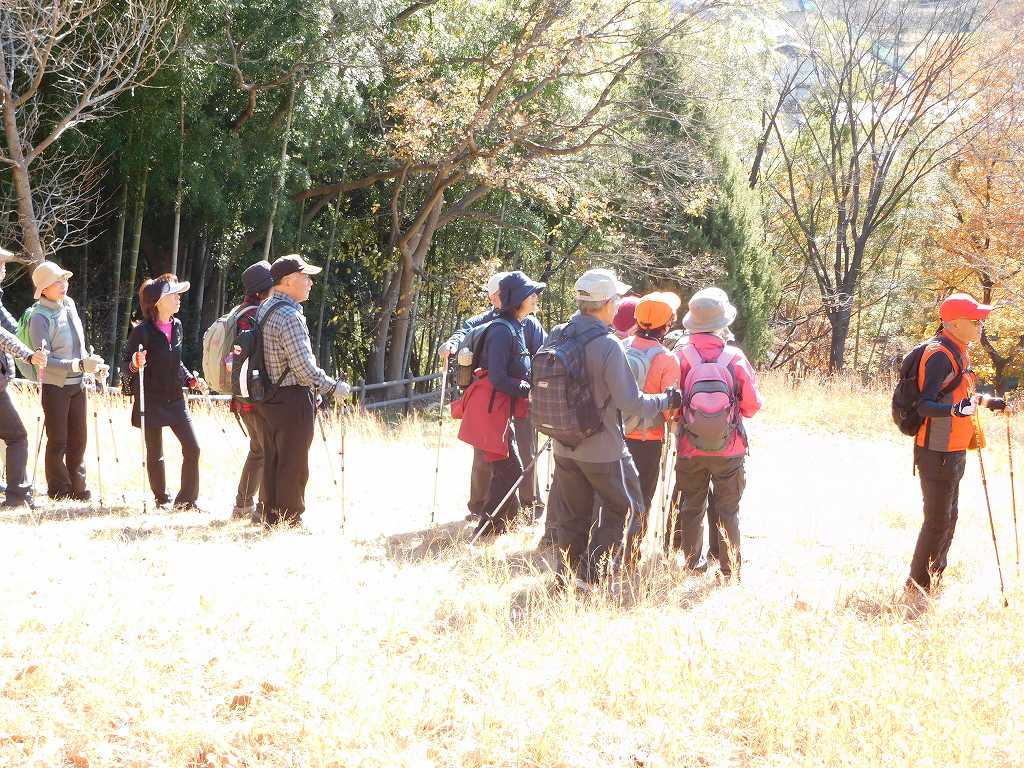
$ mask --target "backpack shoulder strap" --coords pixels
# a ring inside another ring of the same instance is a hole
[[[689,366],[691,371],[700,365],[704,362],[703,358],[693,344],[689,343],[682,348],[682,354]]]
[[[957,375],[946,385],[940,389],[940,396],[943,396],[955,390],[960,384],[966,372],[960,351],[952,341],[941,335],[938,335],[932,340],[937,341],[943,351],[950,360],[953,365]],[[923,352],[920,360],[924,360]]]

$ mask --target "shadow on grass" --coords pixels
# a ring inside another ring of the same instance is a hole
[[[456,521],[435,526],[430,528],[388,536],[384,540],[384,550],[387,557],[394,562],[406,564],[437,558],[450,553],[455,547],[468,545],[473,536],[474,526],[463,521]]]
[[[892,624],[903,623],[912,623],[923,618],[932,609],[932,599],[918,590],[908,591],[900,595],[861,592],[853,593],[840,600],[838,607],[841,611],[849,611],[860,620],[870,623]]]
[[[237,522],[217,519],[202,522],[170,524],[172,517],[155,517],[145,518],[150,524],[144,525],[103,528],[93,531],[89,538],[98,541],[113,541],[128,543],[163,537],[173,538],[195,542],[222,542],[245,543],[259,541],[273,533],[268,531]]]
[[[47,522],[64,522],[101,517],[131,517],[139,514],[140,510],[134,507],[98,505],[78,506],[47,505],[31,509],[25,506],[0,512],[0,523],[6,523],[18,525],[35,525]]]

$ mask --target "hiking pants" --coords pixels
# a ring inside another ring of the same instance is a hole
[[[739,506],[745,487],[745,456],[705,456],[685,457],[679,456],[676,469],[676,489],[681,498],[678,522],[687,567],[696,568],[700,563],[703,547],[705,510],[712,483],[714,484],[714,508],[718,516],[718,525],[724,535],[720,547],[719,558],[723,575],[728,576],[739,571],[741,564],[739,518]]]
[[[516,418],[513,422],[515,431],[517,451],[522,468],[529,467],[519,488],[518,493],[521,505],[528,508],[541,502],[535,464],[533,462],[537,447],[536,442],[537,434],[531,420],[527,418]]]
[[[519,505],[515,493],[498,509],[499,504],[522,474],[522,467],[517,450],[517,437],[514,426],[510,426],[508,439],[509,447],[509,456],[501,461],[489,463],[491,468],[490,479],[486,500],[482,512],[481,527],[487,515],[492,515],[491,522],[488,527],[488,531],[498,534],[503,533],[509,528],[519,511]]]
[[[27,432],[6,388],[0,391],[0,438],[6,445],[5,469],[7,490],[6,497],[8,504],[17,505],[29,499],[31,495],[31,488],[26,479],[26,469],[28,454],[28,437]]]
[[[279,388],[272,401],[263,403],[257,406],[263,429],[264,466],[262,491],[265,501],[263,521],[268,525],[284,522],[294,524],[299,522],[305,509],[304,495],[309,475],[309,452],[314,436],[316,416],[313,395],[309,388],[297,385]]]
[[[626,439],[627,446],[633,458],[638,474],[646,510],[652,509],[653,500],[657,490],[663,453],[663,442],[659,440],[638,440]],[[641,522],[641,538],[643,537],[646,524],[646,517]]]
[[[563,553],[556,576],[562,580],[567,579],[566,566],[580,579],[592,583],[597,582],[605,571],[630,564],[638,550],[639,521],[646,515],[638,475],[633,459],[627,456],[615,462],[584,462],[556,455],[552,492],[558,494],[557,521],[553,526],[556,547]],[[601,499],[600,510],[596,512],[595,493]],[[623,558],[623,542],[628,556]]]
[[[84,462],[87,440],[87,396],[81,383],[62,386],[43,384],[41,397],[47,441],[45,455],[45,472],[49,497],[56,499],[65,498],[72,495],[81,496],[86,491],[86,472]]]
[[[481,516],[489,513],[494,508],[486,509],[493,465],[485,460],[485,452],[478,448],[474,448],[470,482],[470,496],[467,506],[470,513],[474,515]]]
[[[199,490],[199,473],[198,468],[200,449],[190,418],[186,413],[184,418],[168,425],[181,445],[182,457],[181,480],[178,492],[174,500],[175,505],[197,502]],[[151,426],[147,423],[145,431],[145,440],[147,456],[147,470],[151,489],[158,505],[171,502],[166,490],[166,477],[162,438],[164,427],[157,425]]]
[[[720,545],[721,539],[718,514],[715,507],[714,494],[714,484],[712,481],[707,498],[706,510],[708,533],[708,541],[707,560],[720,561]],[[673,489],[673,499],[672,506],[675,511],[675,520],[669,519],[666,524],[670,527],[675,526],[670,535],[667,532],[666,549],[673,548],[678,549],[682,547],[682,532],[679,511],[681,507],[681,496],[677,489]]]
[[[255,496],[258,490],[261,506],[265,499],[263,489],[262,478],[264,465],[263,428],[260,418],[254,411],[242,411],[237,414],[241,420],[249,436],[249,449],[243,467],[237,490],[235,504],[236,508],[245,508],[253,505]]]
[[[958,517],[958,505],[959,485],[966,469],[966,451],[948,452],[939,452],[915,446],[914,459],[919,476],[922,491],[924,519],[918,537],[910,568],[910,580],[925,590],[930,589],[933,575],[941,576],[945,568]]]

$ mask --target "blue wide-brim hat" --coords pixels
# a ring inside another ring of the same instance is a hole
[[[541,292],[547,287],[546,283],[534,281],[521,271],[512,271],[501,280],[499,291],[502,310],[512,309],[520,306],[529,296]]]

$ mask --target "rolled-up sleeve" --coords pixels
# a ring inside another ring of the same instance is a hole
[[[23,344],[14,334],[3,328],[0,328],[0,350],[13,356],[19,359],[25,359],[32,355],[33,351]]]

